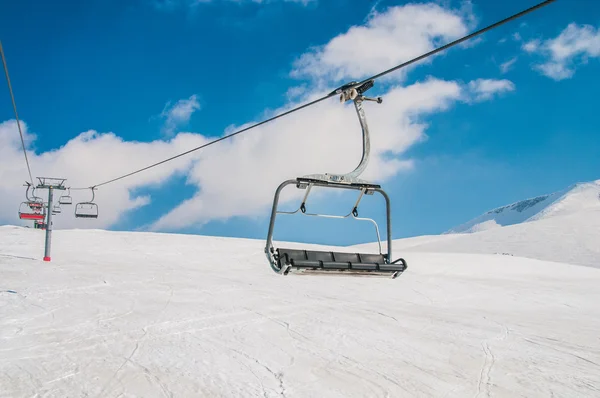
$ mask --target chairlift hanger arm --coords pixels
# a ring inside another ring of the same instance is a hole
[[[374,99],[365,97],[363,93],[373,86],[374,82],[370,81],[362,85],[347,85],[344,87],[350,87],[341,91],[340,99],[341,103],[350,100],[354,102],[355,109],[361,126],[362,138],[362,155],[359,163],[354,170],[345,174],[326,173],[322,174],[313,174],[304,177],[322,181],[348,184],[357,183],[367,183],[358,177],[366,170],[370,157],[370,138],[369,129],[363,105],[363,100],[372,100],[381,103],[382,101],[381,97]]]

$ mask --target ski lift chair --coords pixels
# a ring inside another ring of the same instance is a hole
[[[77,203],[75,207],[75,217],[78,218],[94,218],[94,219],[98,218],[98,208],[97,204],[93,202],[95,197],[94,188],[91,188],[92,192],[92,198],[90,201]]]
[[[53,205],[52,213],[53,215],[60,214],[62,210],[61,209],[60,204],[56,204],[58,205]]]
[[[72,205],[72,198],[70,195],[70,189],[69,189],[67,194],[61,195],[59,198],[59,204],[62,205]]]
[[[381,102],[382,98],[367,98],[362,94],[372,87],[374,83],[372,79],[362,84],[350,83],[334,91],[340,95],[340,102],[353,100],[362,129],[363,143],[363,154],[360,162],[354,171],[344,175],[324,174],[316,174],[285,181],[279,185],[275,193],[266,244],[265,252],[272,269],[278,274],[285,275],[292,273],[354,275],[359,276],[389,276],[394,279],[407,269],[407,262],[402,258],[392,261],[392,236],[390,199],[381,186],[357,178],[366,168],[369,158],[370,147],[369,132],[363,108],[363,100]],[[375,225],[379,247],[379,253],[345,253],[334,251],[321,251],[273,247],[273,233],[277,214],[298,214],[317,217],[338,218],[353,218],[360,221],[369,221]],[[352,210],[344,216],[311,213],[307,212],[306,202],[311,191],[314,186],[319,187],[360,191]],[[383,196],[386,204],[387,234],[387,253],[382,252],[378,225],[372,218],[359,218],[358,207],[364,195],[372,195],[376,192]],[[305,189],[306,192],[298,209],[294,211],[278,211],[278,204],[280,193],[287,185],[294,185],[299,189]]]
[[[22,202],[19,208],[19,218],[26,220],[45,220],[45,214],[44,209],[42,203],[37,202],[25,201],[27,202]]]
[[[19,218],[27,220],[45,220],[45,211],[43,199],[35,196],[34,194],[35,188],[33,188],[32,198],[29,197],[29,189],[32,188],[31,184],[27,183],[27,187],[26,194],[27,201],[21,203],[19,209]]]

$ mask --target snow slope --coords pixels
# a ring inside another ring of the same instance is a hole
[[[588,208],[565,215],[557,215],[523,223],[466,234],[452,234],[402,239],[393,241],[394,258],[403,256],[413,252],[503,254],[600,268],[600,206],[596,208]],[[376,250],[377,244],[370,243],[353,246],[357,249],[368,250]]]
[[[511,225],[553,217],[572,214],[587,209],[600,209],[600,180],[576,184],[558,192],[521,201],[489,211],[465,223],[451,229],[445,233],[469,233],[482,231],[504,226]]]
[[[53,263],[42,263],[43,231],[13,227],[0,227],[0,397],[336,397],[597,397],[600,393],[600,269],[506,256],[405,252],[410,268],[397,279],[276,275],[267,264],[262,241],[182,235],[75,230],[54,232]]]

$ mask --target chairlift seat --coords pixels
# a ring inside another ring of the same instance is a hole
[[[71,205],[72,203],[72,198],[69,196],[61,196],[59,199],[59,204],[62,205]]]
[[[76,217],[79,218],[96,218],[99,216],[96,214],[76,214]]]
[[[332,270],[359,272],[367,272],[402,273],[407,267],[404,261],[394,264],[387,264],[384,254],[354,253],[348,253],[325,251],[301,250],[296,249],[278,248],[276,257],[279,268],[285,268],[289,266],[297,269]]]

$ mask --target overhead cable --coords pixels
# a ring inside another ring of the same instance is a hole
[[[488,26],[470,34],[431,51],[411,60],[391,68],[361,81],[359,85],[371,80],[377,79],[385,75],[410,65],[449,48],[482,34],[486,32],[525,15],[556,1],[557,0],[547,0],[536,5],[511,16]]]
[[[1,41],[0,42],[0,54],[2,58],[5,73],[12,102],[14,112],[21,140],[22,147],[25,158],[30,179],[31,185],[34,185],[30,166],[25,146],[24,139],[18,115],[15,99],[14,97],[10,79],[6,61]]]

